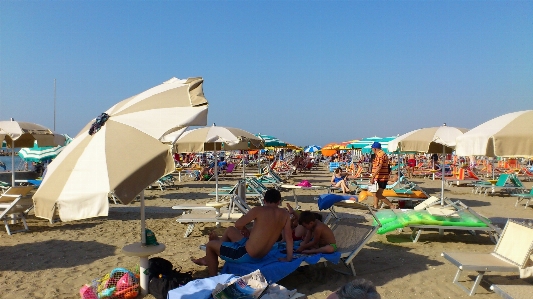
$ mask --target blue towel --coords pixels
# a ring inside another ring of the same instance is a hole
[[[236,275],[228,274],[223,274],[216,276],[202,279],[198,279],[191,281],[185,285],[175,289],[169,291],[167,298],[170,299],[205,299],[212,298],[211,294],[215,288],[218,283],[223,284],[229,282]]]
[[[31,184],[36,186],[40,186],[40,185],[42,182],[42,180],[28,180],[27,182]]]
[[[353,195],[348,195],[328,194],[323,194],[319,196],[318,203],[319,210],[324,210],[329,208],[337,202],[344,200],[348,200],[351,198],[355,198],[357,203],[358,201],[358,197]]]
[[[272,250],[258,263],[251,263],[241,264],[229,262],[226,262],[221,272],[224,273],[229,273],[241,276],[248,274],[258,269],[259,269],[269,283],[275,283],[282,279],[297,269],[303,261],[307,262],[309,264],[316,264],[323,257],[336,265],[340,260],[340,253],[322,254],[306,255],[295,253],[291,262],[282,262],[277,259],[285,257],[287,255],[281,252],[281,248],[284,248],[283,243],[279,243],[274,245]]]

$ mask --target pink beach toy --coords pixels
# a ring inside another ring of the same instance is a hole
[[[84,285],[80,290],[80,295],[82,299],[99,299],[97,295],[91,287],[87,285]]]

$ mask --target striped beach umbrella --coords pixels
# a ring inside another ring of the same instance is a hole
[[[59,146],[55,147],[43,147],[23,148],[17,153],[24,161],[31,162],[42,162],[53,159],[63,150],[64,146]]]
[[[317,152],[321,150],[322,148],[320,146],[314,145],[309,145],[304,148],[304,152],[311,153]]]
[[[389,142],[397,138],[395,137],[384,137],[386,138],[376,139],[371,143],[375,142],[379,142],[381,144],[382,148],[382,150],[386,153],[390,153],[389,147]],[[371,146],[371,144],[369,144],[362,148],[362,153],[372,153]]]
[[[262,138],[264,141],[264,146],[267,147],[284,147],[288,144],[275,137],[270,135],[266,135],[258,133],[256,136]]]

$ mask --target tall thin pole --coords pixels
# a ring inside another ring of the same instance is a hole
[[[54,79],[54,106],[53,123],[53,128],[55,132],[56,130],[56,79]]]

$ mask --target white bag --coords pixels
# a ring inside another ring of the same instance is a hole
[[[372,193],[376,193],[378,191],[379,187],[377,182],[376,182],[373,184],[368,186],[368,191]]]

